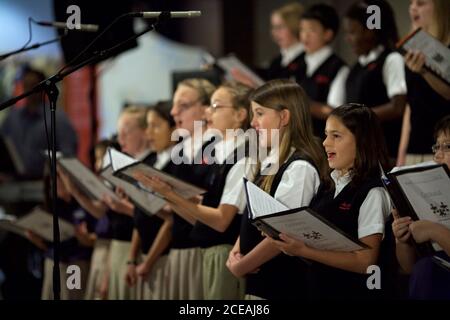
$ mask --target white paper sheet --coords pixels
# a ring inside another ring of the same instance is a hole
[[[250,211],[253,215],[253,219],[278,212],[284,211],[290,209],[284,205],[264,191],[257,186],[253,183],[247,180],[246,186],[248,197],[248,204],[251,209]]]

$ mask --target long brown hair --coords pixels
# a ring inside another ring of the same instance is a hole
[[[358,184],[369,178],[377,176],[381,176],[380,165],[387,170],[391,168],[389,163],[387,149],[380,121],[376,114],[370,108],[363,105],[350,103],[339,107],[335,109],[330,113],[329,117],[337,117],[348,130],[354,135],[356,143],[356,155],[354,165],[351,171],[352,179],[352,184]]]
[[[327,175],[327,165],[324,150],[318,138],[313,135],[312,121],[307,101],[306,94],[302,88],[294,81],[277,79],[268,82],[254,91],[250,98],[250,100],[264,107],[279,111],[286,110],[290,111],[290,120],[288,125],[281,137],[278,162],[281,165],[287,160],[293,147],[296,153],[312,162],[318,170],[319,175],[322,179],[326,179]],[[270,191],[275,175],[266,175],[262,181],[261,186],[266,192]],[[261,166],[258,160],[257,168],[258,172]]]

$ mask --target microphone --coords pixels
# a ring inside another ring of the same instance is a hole
[[[97,32],[99,28],[99,26],[94,24],[80,24],[79,26],[80,28],[69,29],[66,22],[58,22],[42,21],[38,21],[35,23],[42,26],[46,26],[53,27],[59,29],[65,29],[73,31],[90,32]]]
[[[141,12],[133,13],[134,18],[135,17],[141,17],[145,19],[158,18],[163,14],[167,14],[169,19],[170,18],[191,18],[200,17],[201,15],[201,11],[165,11],[161,12]]]

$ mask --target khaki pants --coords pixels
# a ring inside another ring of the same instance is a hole
[[[60,296],[61,300],[82,300],[85,294],[87,279],[89,271],[89,261],[79,260],[72,263],[60,263],[60,279],[61,285]],[[44,275],[42,291],[41,298],[43,300],[53,300],[53,268],[54,262],[52,259],[46,258],[44,262]],[[80,269],[80,278],[81,289],[69,289],[67,283],[68,278],[74,273],[67,274],[67,270],[70,265],[77,265]]]
[[[243,300],[245,293],[245,280],[236,278],[228,269],[226,266],[226,262],[228,258],[230,250],[232,249],[232,245],[218,245],[203,250],[203,276],[204,298],[206,300]]]
[[[96,300],[101,299],[100,292],[100,287],[104,277],[107,270],[109,255],[110,241],[102,239],[97,239],[92,255],[90,268],[89,275],[86,288],[85,300]]]
[[[202,269],[203,261],[202,248],[189,248],[187,249],[171,249],[168,258],[169,299],[174,300],[203,300],[203,285],[202,281],[203,277]]]
[[[167,263],[168,259],[167,254],[159,258],[153,266],[147,279],[143,280],[139,277],[137,286],[138,288],[138,300],[165,300],[169,298],[168,289],[169,291],[168,267]],[[142,256],[142,261],[146,260],[145,259],[145,255]]]
[[[406,157],[405,165],[413,165],[424,162],[431,161],[435,158],[434,157],[432,154],[407,154]]]
[[[128,266],[127,263],[131,246],[131,242],[129,241],[112,240],[110,248],[110,258],[109,265],[110,271],[108,293],[108,300],[136,300],[136,286],[130,288],[126,283],[125,278]]]
[[[253,301],[267,300],[263,298],[257,296],[251,295],[246,294],[245,296],[245,300],[249,300],[250,301],[255,300]]]

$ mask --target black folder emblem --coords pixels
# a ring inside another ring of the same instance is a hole
[[[311,240],[319,240],[324,236],[319,232],[313,231],[309,233],[303,233],[303,235],[306,239]]]
[[[430,207],[434,214],[438,215],[441,217],[445,217],[450,214],[450,211],[448,205],[442,202],[441,201],[439,206],[433,205],[435,204],[430,204]]]
[[[433,56],[432,60],[433,59],[436,63],[440,64],[444,61],[444,57],[441,54],[437,53]]]

